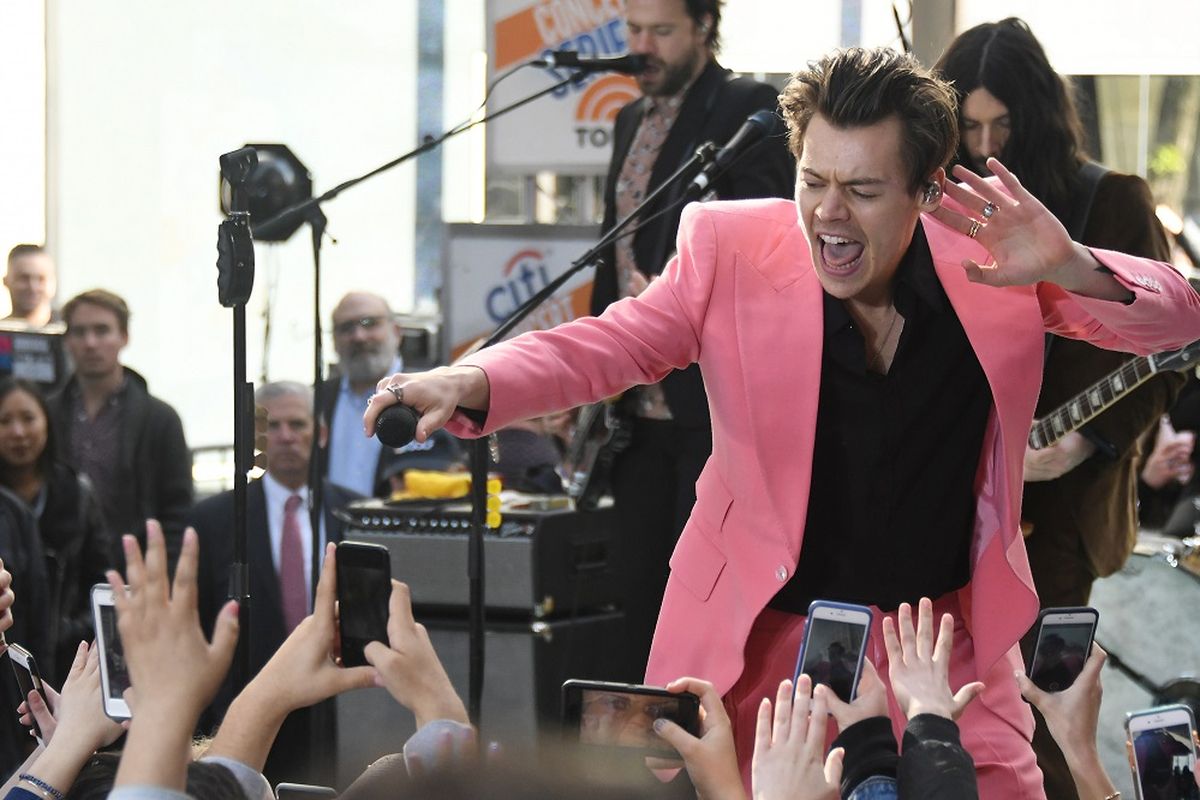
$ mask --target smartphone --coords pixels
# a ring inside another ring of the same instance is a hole
[[[389,602],[391,591],[391,562],[388,548],[379,545],[350,542],[342,542],[337,545],[336,562],[339,611],[340,649],[342,664],[347,667],[368,665],[363,650],[370,641],[388,642],[387,627]]]
[[[1030,680],[1043,691],[1058,692],[1069,688],[1081,672],[1090,653],[1099,615],[1096,609],[1084,607],[1048,608],[1042,610],[1037,620],[1035,642],[1028,673]]]
[[[29,692],[37,691],[48,708],[50,708],[42,683],[41,677],[34,658],[30,652],[18,644],[9,642],[7,651],[20,692],[21,702],[27,702]],[[35,717],[30,713],[31,726],[34,734],[40,744],[45,745],[42,736],[42,732]]]
[[[658,687],[597,681],[567,680],[562,687],[564,737],[569,741],[584,745],[629,748],[649,754],[678,758],[677,751],[653,730],[654,720],[661,718],[671,720],[694,736],[699,736],[699,697],[690,693],[673,693]]]
[[[807,674],[815,684],[824,684],[830,687],[841,700],[848,703],[854,698],[861,673],[866,644],[873,618],[872,610],[865,606],[817,600],[810,603],[793,681],[797,680],[801,674]]]
[[[332,800],[337,797],[337,792],[331,787],[304,784],[281,782],[275,786],[275,800]]]
[[[1126,728],[1134,750],[1133,775],[1138,797],[1144,800],[1163,798],[1171,800],[1200,800],[1200,789],[1196,782],[1196,750],[1194,742],[1195,721],[1189,706],[1180,704],[1163,706],[1129,713],[1126,720]]]
[[[103,707],[106,715],[112,719],[119,721],[131,719],[132,715],[123,693],[131,686],[118,629],[112,586],[103,583],[94,585],[91,590],[91,599],[96,643],[99,648],[99,658]]]

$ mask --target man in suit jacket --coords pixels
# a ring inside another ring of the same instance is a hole
[[[632,0],[624,4],[629,51],[646,56],[648,69],[636,78],[644,96],[622,107],[615,120],[613,153],[606,180],[604,230],[611,229],[707,141],[723,146],[754,111],[778,109],[777,89],[749,78],[735,78],[714,59],[719,46],[720,3],[715,0]],[[622,542],[629,673],[620,677],[635,680],[643,671],[668,572],[667,561],[695,500],[695,482],[711,450],[711,428],[704,388],[697,366],[668,374],[660,383],[632,391],[623,403],[633,426],[631,444],[613,463],[611,484]],[[678,181],[657,201],[645,209],[636,232],[607,249],[597,267],[591,303],[592,314],[598,314],[618,299],[635,294],[662,271],[673,250],[686,184]],[[782,134],[754,146],[711,185],[716,198],[791,197],[795,171]]]
[[[250,585],[249,625],[242,625],[243,645],[250,649],[250,678],[264,666],[298,622],[311,611],[313,579],[311,573],[313,540],[307,506],[310,451],[314,431],[311,388],[296,382],[267,383],[256,390],[256,402],[267,410],[267,474],[247,487],[246,530]],[[234,494],[231,490],[200,502],[192,511],[192,524],[199,536],[200,556],[198,584],[200,618],[209,633],[221,608],[229,598],[229,566],[233,561]],[[314,714],[306,710],[290,716],[280,733],[264,771],[273,781],[330,783],[332,774],[331,746],[311,749]],[[343,523],[332,513],[360,496],[327,481],[323,497],[324,523],[319,535],[321,553],[326,541],[341,542]],[[231,674],[200,723],[206,729],[218,724],[238,688],[233,686]],[[332,742],[332,728],[321,721],[320,737]]]
[[[604,314],[521,337],[473,355],[458,366],[390,378],[419,412],[418,439],[444,424],[460,435],[479,435],[518,419],[593,400],[699,362],[713,411],[714,450],[697,485],[697,503],[676,549],[647,675],[652,684],[691,674],[712,682],[732,709],[738,752],[747,779],[758,703],[792,673],[810,599],[822,598],[875,606],[873,631],[866,653],[886,677],[880,620],[923,595],[959,621],[950,668],[963,744],[975,759],[982,797],[1043,798],[1041,778],[1029,741],[1034,723],[1011,677],[1023,665],[1016,644],[1039,610],[1018,525],[1024,451],[1037,398],[1044,331],[1138,353],[1170,348],[1200,336],[1200,298],[1168,265],[1073,244],[1059,222],[997,161],[988,162],[1003,184],[956,169],[963,186],[944,180],[958,134],[952,89],[910,58],[887,50],[852,49],[822,59],[796,75],[781,97],[799,172],[796,203],[762,200],[695,205],[683,213],[677,259],[642,295],[615,304]],[[364,425],[395,400],[388,391],[373,397]]]

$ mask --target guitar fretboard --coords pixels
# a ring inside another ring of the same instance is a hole
[[[1034,449],[1041,449],[1052,445],[1067,434],[1079,428],[1159,371],[1148,356],[1135,358],[1042,418],[1034,421],[1028,444]]]

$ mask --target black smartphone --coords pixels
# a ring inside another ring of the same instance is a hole
[[[30,692],[37,691],[49,709],[50,705],[42,685],[42,680],[33,655],[19,644],[9,643],[7,651],[20,692],[21,698],[20,702],[27,702]],[[41,729],[31,711],[29,715],[33,732],[38,741],[44,746]]]
[[[661,718],[671,720],[694,736],[699,736],[699,697],[690,693],[673,693],[659,687],[595,681],[567,680],[562,687],[564,737],[569,741],[584,745],[629,748],[651,754],[678,757],[677,751],[653,730],[654,720]]]
[[[817,600],[810,604],[793,680],[798,679],[801,674],[807,674],[815,684],[826,684],[844,702],[849,703],[855,696],[865,654],[865,645],[871,628],[873,613],[869,607],[830,601]]]
[[[363,652],[366,645],[373,640],[388,644],[387,626],[389,601],[391,592],[391,564],[389,551],[384,546],[351,542],[342,542],[337,545],[336,560],[339,614],[341,664],[348,667],[368,665]]]
[[[1047,692],[1058,692],[1069,688],[1081,672],[1091,650],[1092,642],[1098,621],[1098,611],[1088,607],[1044,608],[1037,619],[1035,642],[1029,665],[1028,676],[1035,685]]]

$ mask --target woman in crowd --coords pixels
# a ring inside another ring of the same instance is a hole
[[[87,479],[57,459],[50,419],[43,396],[34,384],[17,378],[0,379],[0,485],[25,503],[35,517],[48,580],[50,653],[37,653],[43,672],[61,686],[79,641],[93,639],[89,592],[92,584],[104,581],[104,571],[114,563],[113,543],[101,515],[99,505]]]

